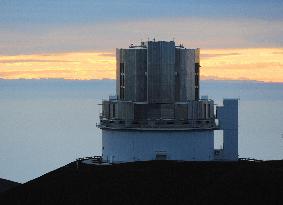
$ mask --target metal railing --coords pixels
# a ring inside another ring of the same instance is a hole
[[[158,119],[150,120],[152,119],[144,120],[131,120],[113,119],[109,119],[101,117],[100,120],[100,124],[96,126],[102,128],[119,129],[150,129],[154,128],[165,129],[218,129],[218,126],[217,126],[214,118],[208,119],[201,119],[187,120],[165,119]]]
[[[256,162],[263,162],[263,160],[261,160],[253,158],[238,158],[239,161],[243,161]]]

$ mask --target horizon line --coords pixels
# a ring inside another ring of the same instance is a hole
[[[116,79],[109,78],[95,79],[77,79],[59,78],[23,78],[11,79],[1,78],[0,76],[0,81],[38,81],[42,80],[49,81],[47,80],[54,81],[58,80],[65,81],[116,81]],[[283,84],[283,82],[267,81],[263,81],[248,79],[211,79],[207,78],[209,79],[201,79],[201,81],[220,81],[225,82],[223,81],[241,82],[250,82],[257,83],[274,84]]]

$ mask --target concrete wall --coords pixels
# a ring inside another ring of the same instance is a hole
[[[223,160],[238,160],[238,99],[224,99],[223,102],[223,106],[217,107],[217,117],[219,120],[220,129],[224,130],[223,131]]]
[[[172,160],[204,161],[214,160],[214,150],[213,131],[145,131],[105,130],[102,131],[103,159],[112,161],[113,160],[119,162],[154,160],[157,153],[164,153],[167,155],[167,159]]]

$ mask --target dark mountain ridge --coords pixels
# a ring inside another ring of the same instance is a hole
[[[282,204],[283,200],[283,161],[274,161],[252,162],[247,161],[231,162],[188,162],[166,161],[150,161],[146,162],[139,162],[109,165],[89,165],[80,163],[78,169],[75,162],[67,165],[5,192],[0,195],[0,204],[114,204],[209,204],[207,203],[234,204],[250,203],[253,204]]]
[[[21,184],[19,183],[5,179],[0,178],[0,193],[6,191],[19,185]]]

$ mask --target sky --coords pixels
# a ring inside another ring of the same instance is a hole
[[[115,75],[115,48],[127,48],[132,43],[138,43],[147,39],[168,40],[175,39],[176,43],[183,43],[186,48],[201,48],[201,79],[255,80],[267,82],[283,82],[283,0],[264,1],[260,0],[217,0],[213,1],[203,0],[187,0],[171,1],[163,0],[147,1],[123,0],[119,1],[109,0],[100,1],[90,0],[79,1],[75,0],[0,0],[0,78],[9,79],[30,78],[50,78],[79,79],[83,80],[108,78],[113,79]]]

